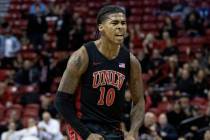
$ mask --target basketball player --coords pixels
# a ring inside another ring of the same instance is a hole
[[[133,140],[137,139],[139,127],[141,126],[144,115],[144,110],[145,104],[143,96],[143,88],[141,71],[141,67],[138,60],[122,45],[127,28],[125,12],[121,7],[110,5],[101,8],[97,16],[97,23],[100,34],[100,38],[98,40],[89,42],[73,53],[69,60],[58,89],[58,93],[56,94],[55,105],[58,111],[68,123],[68,134],[71,140]],[[131,112],[131,130],[124,135],[120,128],[124,96],[127,83],[131,92],[133,102],[133,106]],[[80,92],[76,92],[78,85]]]

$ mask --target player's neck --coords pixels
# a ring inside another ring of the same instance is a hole
[[[108,41],[104,39],[100,39],[99,41],[98,39],[98,47],[97,47],[100,52],[106,57],[109,59],[113,59],[117,57],[120,49],[120,45],[119,44],[115,44]]]

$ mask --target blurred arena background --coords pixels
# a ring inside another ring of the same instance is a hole
[[[125,39],[125,45],[134,53],[141,63],[145,88],[146,110],[144,124],[139,133],[139,140],[210,140],[210,0],[97,0],[0,0],[0,112],[0,126],[1,140],[66,140],[64,127],[64,123],[55,110],[53,103],[53,99],[69,56],[84,43],[95,38],[96,34],[96,15],[98,10],[103,4],[110,3],[119,5],[126,9],[127,13],[128,34]],[[127,90],[125,97],[124,125],[129,131],[129,114],[131,103],[129,90]]]

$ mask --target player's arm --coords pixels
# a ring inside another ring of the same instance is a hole
[[[135,138],[137,138],[139,129],[142,124],[144,116],[145,108],[144,93],[142,77],[141,66],[137,58],[131,54],[130,55],[130,71],[129,88],[130,90],[133,103],[133,107],[132,107],[130,115],[131,121],[131,127],[129,132],[128,135],[132,136]]]
[[[64,118],[80,135],[83,139],[87,139],[91,132],[80,122],[76,115],[75,108],[75,91],[77,87],[80,80],[81,75],[86,71],[88,64],[88,56],[85,48],[83,47],[80,48],[80,49],[73,53],[69,60],[66,68],[63,75],[59,85],[55,100],[55,106],[58,111]]]

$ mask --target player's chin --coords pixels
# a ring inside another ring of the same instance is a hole
[[[123,43],[124,41],[124,39],[115,39],[114,42],[119,45]]]

